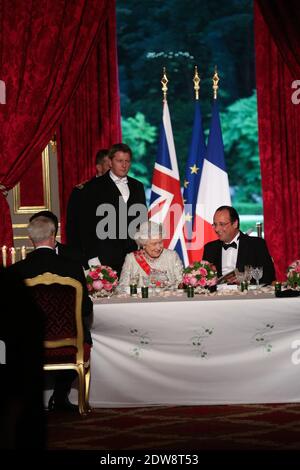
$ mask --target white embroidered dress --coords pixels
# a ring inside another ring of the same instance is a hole
[[[141,250],[140,252],[144,257],[151,269],[167,272],[166,273],[171,284],[179,284],[182,280],[183,265],[176,251],[164,249],[158,258],[151,258]],[[129,254],[127,254],[123,265],[118,287],[121,289],[129,286],[131,277],[137,276],[139,280],[138,282],[138,286],[143,285],[143,277],[147,276],[146,272],[143,269],[137,262],[133,252]]]

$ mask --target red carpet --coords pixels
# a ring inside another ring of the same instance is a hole
[[[87,417],[82,417],[78,414],[62,413],[48,413],[48,442],[47,449],[52,450],[77,450],[118,451],[122,450],[135,451],[156,449],[161,452],[175,450],[182,452],[192,450],[204,451],[223,450],[237,451],[242,450],[300,450],[300,404],[277,404],[275,405],[239,405],[188,407],[160,407],[109,409],[95,409]]]

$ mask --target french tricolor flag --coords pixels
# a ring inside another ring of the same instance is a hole
[[[228,177],[225,164],[224,150],[219,112],[217,98],[213,100],[211,125],[208,140],[206,157],[204,159],[196,206],[196,212],[193,229],[194,234],[197,234],[198,241],[194,244],[193,249],[194,252],[193,259],[201,260],[204,246],[207,242],[217,239],[216,235],[212,226],[213,220],[213,216],[217,208],[222,205],[231,205],[231,201]],[[202,235],[199,242],[199,232]]]

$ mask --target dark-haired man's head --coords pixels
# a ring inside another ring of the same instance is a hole
[[[39,217],[45,217],[49,219],[54,223],[55,229],[55,237],[57,236],[58,228],[58,219],[56,215],[52,212],[48,210],[44,210],[34,214],[30,217],[29,222],[31,222],[35,219]]]
[[[239,231],[239,216],[235,208],[225,205],[219,207],[216,211],[214,215],[213,222],[213,227],[218,237],[222,242],[229,243],[233,240]]]
[[[101,149],[97,152],[96,157],[96,162],[95,160],[97,176],[101,176],[107,172],[110,168],[110,159],[108,155],[109,151],[108,149]]]
[[[127,175],[131,165],[132,153],[130,148],[127,144],[119,143],[112,146],[109,151],[109,157],[111,161],[111,170],[114,174],[116,176],[120,178],[124,177]]]

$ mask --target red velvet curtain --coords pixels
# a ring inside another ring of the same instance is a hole
[[[74,185],[90,178],[95,175],[95,158],[97,150],[110,147],[114,143],[121,142],[121,128],[117,60],[116,33],[116,23],[115,0],[109,1],[107,20],[102,29],[96,46],[92,53],[89,63],[79,86],[70,104],[65,112],[57,133],[58,141],[58,160],[60,195],[60,213],[62,242],[65,240],[65,222],[66,208],[70,193]]]
[[[12,230],[8,204],[4,196],[5,190],[14,187],[32,160],[39,157],[42,150],[50,139],[55,128],[81,80],[84,71],[107,16],[109,0],[54,0],[0,0],[0,79],[6,82],[6,105],[0,105],[0,127],[1,131],[0,150],[0,206],[0,246],[4,244],[12,246]]]
[[[300,35],[299,30],[300,10],[294,1],[284,3],[280,0],[264,1],[256,0],[255,5],[256,75],[258,104],[259,145],[261,163],[265,237],[275,262],[277,278],[282,280],[286,278],[285,274],[288,264],[293,260],[300,257],[300,139],[299,135],[300,123],[300,105],[293,104],[292,95],[295,91],[291,86],[293,81],[300,78]]]

